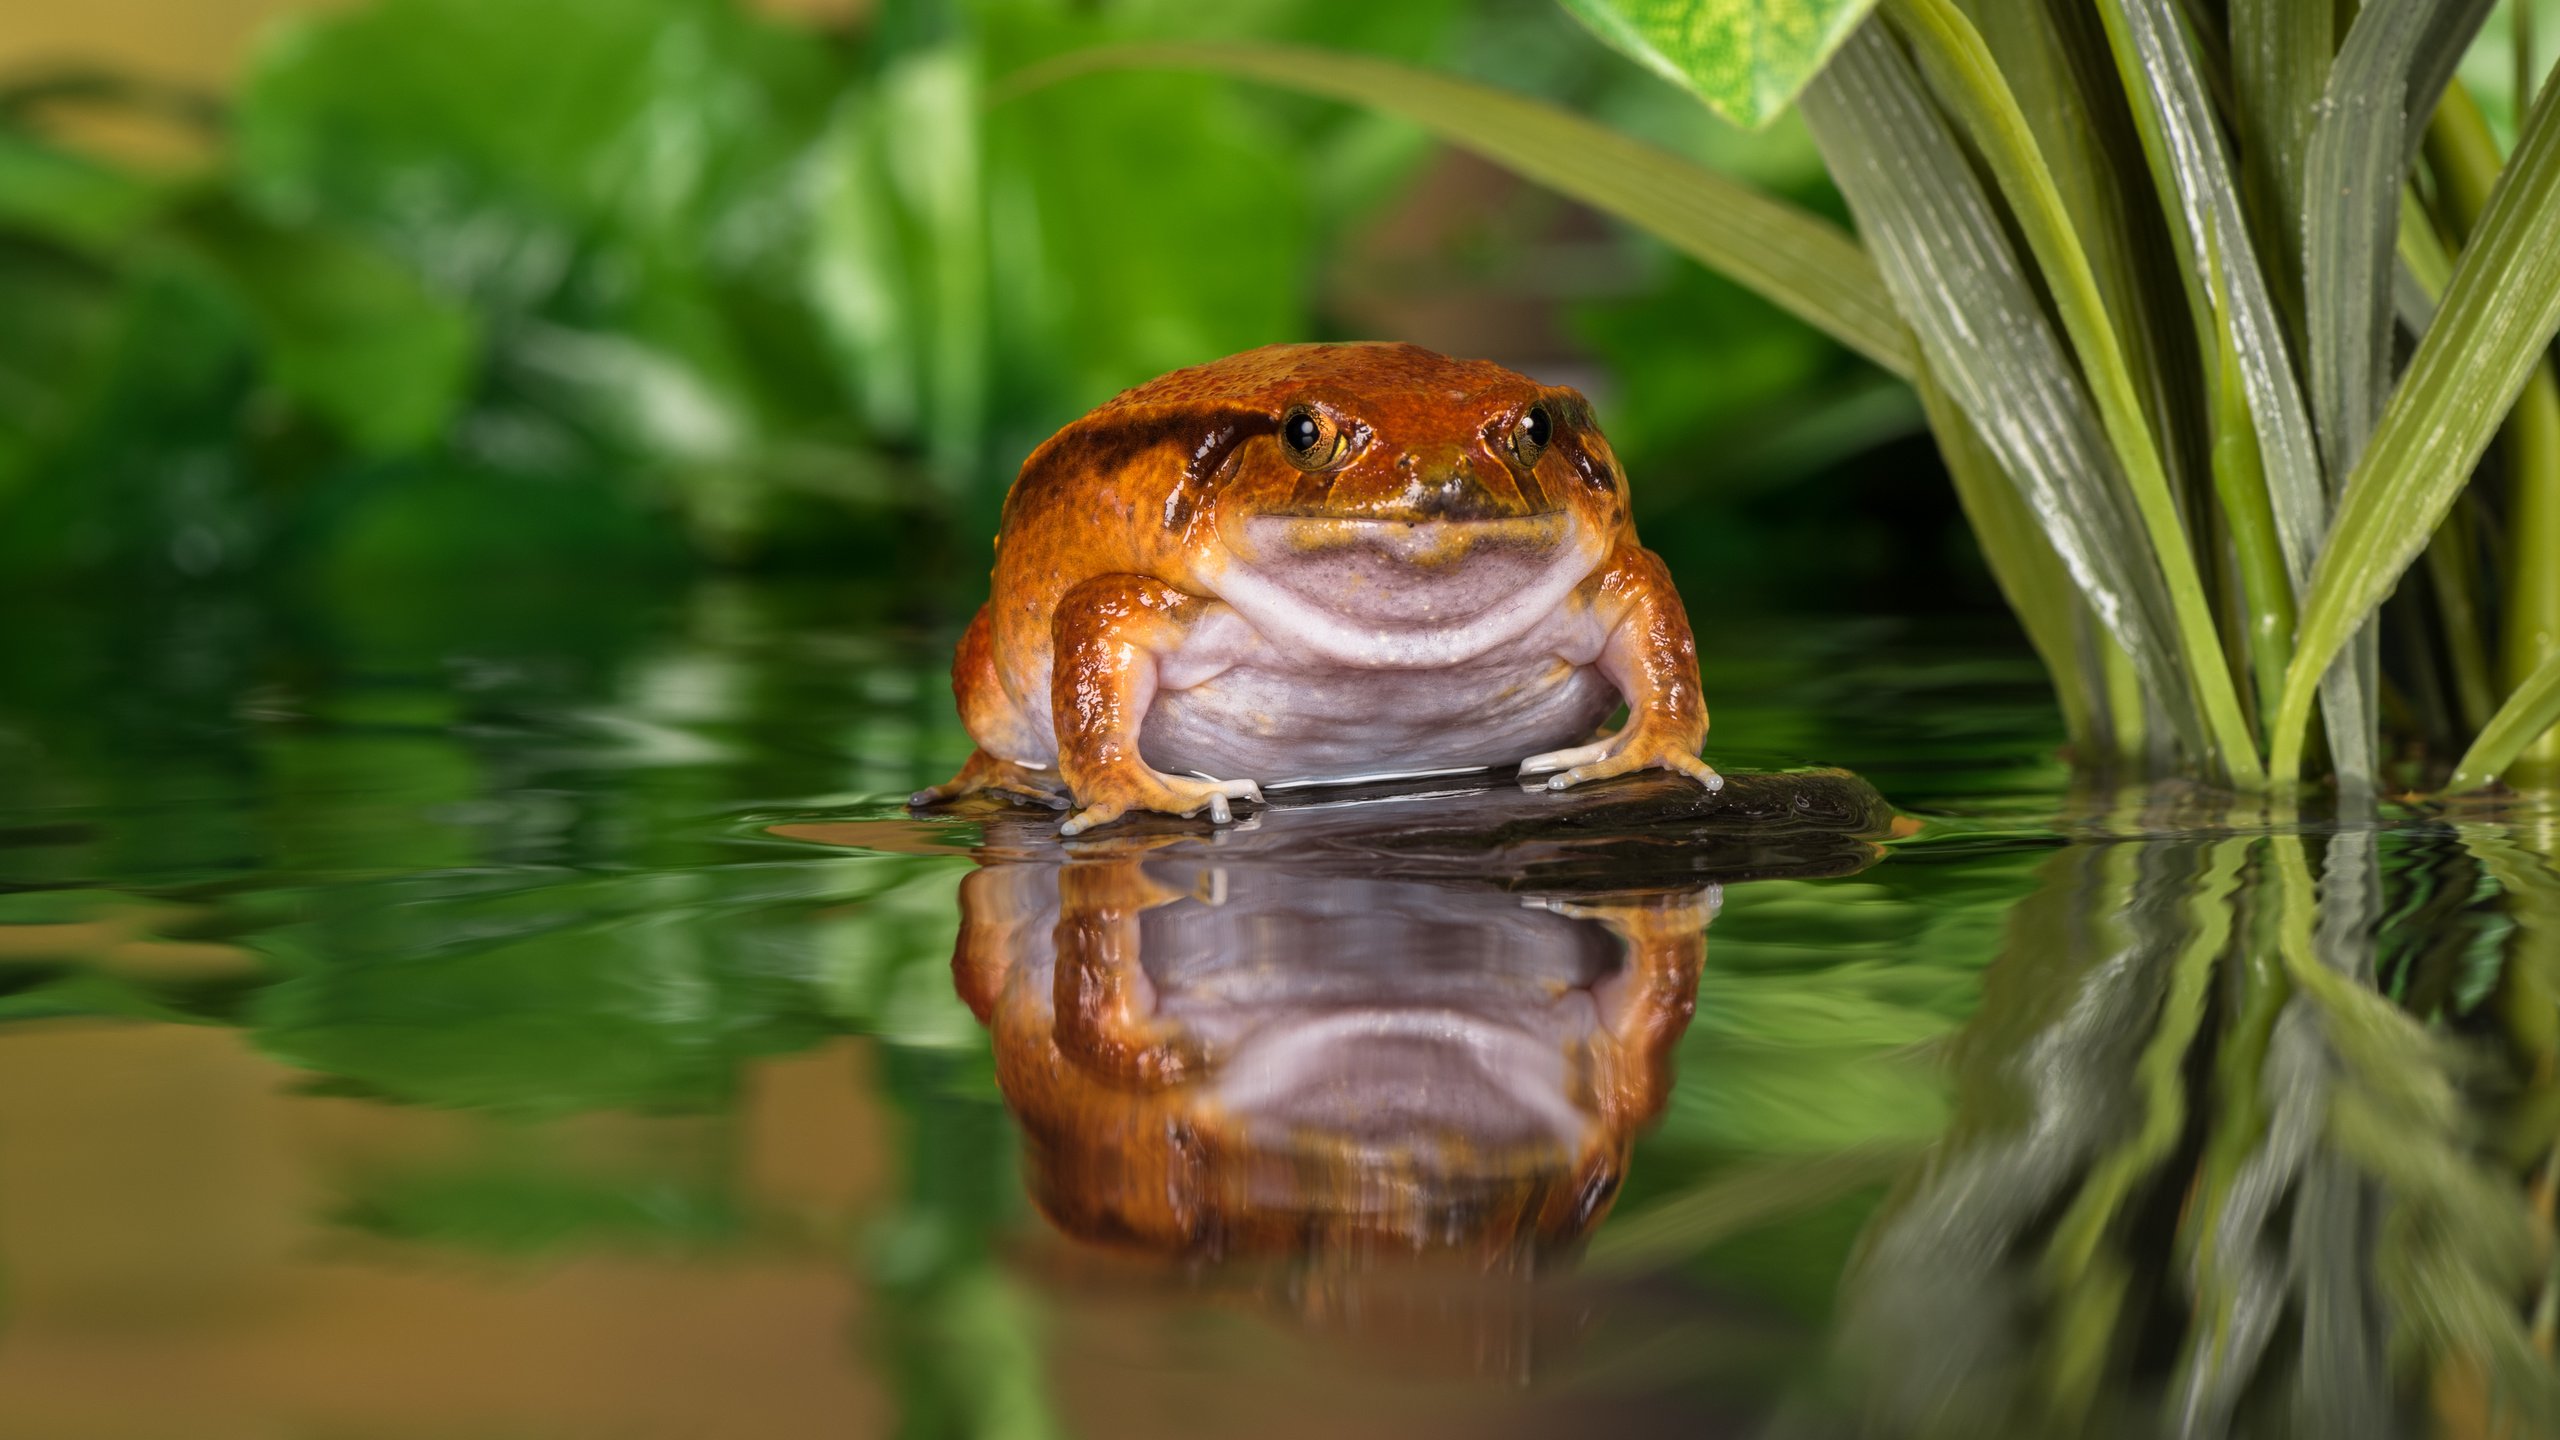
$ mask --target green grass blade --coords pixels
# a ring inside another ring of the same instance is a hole
[[[2288,345],[2243,216],[2208,94],[2169,0],[2106,0],[2100,10],[2140,127],[2164,206],[2197,274],[2215,277],[2207,322],[2230,331],[2228,351],[2215,336],[2207,344],[2238,360],[2268,497],[2289,571],[2298,588],[2308,583],[2329,511],[2315,436],[2290,359]],[[2332,752],[2342,782],[2360,791],[2374,774],[2374,735],[2366,719],[2371,691],[2364,664],[2350,662],[2324,677]]]
[[[2500,671],[2507,686],[2521,685],[2552,653],[2560,653],[2560,376],[2548,358],[2534,367],[2503,428],[2500,452],[2505,474],[2503,542],[2513,561],[2507,568]],[[2452,234],[2467,235],[2477,226],[2501,172],[2503,158],[2483,112],[2464,86],[2456,84],[2446,91],[2428,129],[2425,144],[2438,209]],[[2532,744],[2508,776],[2516,784],[2548,784],[2560,775],[2560,735],[2549,735]]]
[[[2229,669],[2216,642],[2201,575],[2114,319],[2106,306],[2097,277],[2034,135],[1982,38],[1950,0],[1892,0],[1889,13],[1983,158],[2038,262],[2095,401],[2101,424],[2119,462],[2171,597],[2177,642],[2204,711],[2203,724],[2238,779],[2255,772],[2256,759]]]
[[[2506,587],[2501,672],[2510,685],[2522,688],[2560,656],[2560,386],[2547,359],[2535,367],[2503,431],[2508,482],[2506,540],[2513,562]],[[2547,786],[2560,775],[2560,735],[2547,735],[2529,746],[2509,775],[2512,783]]]
[[[2560,164],[2560,110],[2547,90],[2528,118],[2517,149],[2460,259],[2436,316],[2384,410],[2349,485],[2309,588],[2275,735],[2273,777],[2280,785],[2295,780],[2317,678],[2394,586],[2447,512],[2559,326],[2560,322]]]
[[[2212,474],[2240,578],[2246,613],[2239,617],[2251,666],[2262,734],[2271,722],[2296,621],[2295,590],[2283,558],[2239,362],[2229,328],[2216,326],[2217,352],[2214,367]],[[2210,279],[2217,296],[2224,289],[2217,265]]]
[[[2187,308],[2175,300],[2180,280],[2148,192],[2139,143],[2118,93],[2093,19],[2059,15],[2046,0],[1959,0],[2024,115],[2096,277],[2173,484],[2179,493],[2207,456],[2201,409],[2193,404],[2194,363]]]
[[[2277,285],[2289,298],[2297,336],[2301,333],[2301,278],[2297,269],[2303,224],[2305,159],[2335,47],[2334,7],[2295,0],[2232,0],[2230,16],[2234,78],[2238,101],[2237,127],[2255,197],[2265,209],[2270,234],[2261,240]]]
[[[2401,166],[2403,172],[2416,162],[2425,138],[2428,122],[2456,76],[2462,59],[2495,7],[2495,0],[2443,0],[2428,17],[2429,35],[2420,46],[2420,59],[2409,81],[2409,122],[2405,132]],[[2514,101],[2515,113],[2521,115],[2528,107],[2530,96],[2519,94]]]
[[[1758,128],[1782,113],[1868,11],[1876,0],[1562,0],[1563,7],[1608,43],[1693,92],[1725,119],[1748,128]]]
[[[2095,657],[2081,653],[2083,601],[2033,513],[1965,415],[1923,364],[1913,380],[1962,509],[1989,571],[2049,674],[2077,759],[2088,765],[2113,756],[2110,719],[2103,705],[2104,679]]]
[[[2254,765],[2223,668],[2228,715],[2209,733],[2181,654],[2179,615],[2157,563],[2133,539],[2143,525],[2106,443],[2105,433],[1981,184],[1896,42],[1872,23],[1850,39],[1804,95],[1800,105],[1891,290],[1920,341],[1932,372],[1969,418],[2032,509],[2099,618],[2131,658],[2198,763],[2209,771]],[[2203,653],[2222,666],[2209,620],[2196,626]],[[2237,731],[2243,749],[2227,754],[2224,736]]]
[[[2433,0],[2370,0],[2356,17],[2330,75],[2305,161],[2302,246],[2311,398],[2323,451],[2333,475],[2349,473],[2388,394],[2391,358],[2393,262],[2416,76],[2437,70],[2440,58],[2426,47],[2449,47],[2457,57],[2488,12],[2484,0],[2442,5]],[[2444,11],[2469,12],[2469,27],[2440,23]]]
[[[1911,374],[1910,340],[1869,259],[1839,226],[1698,165],[1547,104],[1486,86],[1370,57],[1283,45],[1190,43],[1116,45],[1080,52],[1018,73],[1000,89],[1008,94],[1116,67],[1209,70],[1362,106],[1409,120],[1442,139],[1558,192],[1626,220],[1803,319],[1899,377]]]
[[[2560,723],[2560,655],[2546,662],[2507,698],[2459,761],[2447,792],[2460,793],[2485,787],[2510,766],[2536,740]]]

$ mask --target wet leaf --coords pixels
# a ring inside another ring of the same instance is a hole
[[[2197,687],[2212,675],[2179,662],[2200,650],[2221,667],[2191,563],[2175,596],[2161,564],[2126,537],[2150,533],[2107,443],[2106,433],[1969,161],[1890,37],[1872,28],[1855,37],[1805,98],[1805,109],[1894,295],[1927,352],[1932,373],[1963,410],[2033,510],[2079,586],[2196,755],[2244,774],[2253,761],[2225,667],[2217,705],[2200,703]]]
[[[2447,792],[2458,793],[2487,786],[2533,743],[2560,721],[2560,657],[2555,657],[2539,667],[2526,682],[2511,693],[2482,730],[2457,765]]]
[[[2463,251],[2437,313],[2383,413],[2349,483],[2307,591],[2296,651],[2273,736],[2272,776],[2280,785],[2296,778],[2317,679],[2417,557],[2470,477],[2470,472],[2560,326],[2560,247],[2549,243],[2560,216],[2560,86],[2545,91],[2471,241]]]

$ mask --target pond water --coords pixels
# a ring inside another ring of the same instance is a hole
[[[16,598],[0,653],[0,1430],[64,1437],[1365,1434],[2521,1434],[2550,1420],[2552,1135],[2560,1128],[2560,879],[2548,811],[2395,809],[2383,824],[2270,825],[2184,793],[2074,794],[2035,666],[2001,623],[1701,618],[1723,798],[1645,780],[1562,798],[1479,784],[1304,798],[1225,832],[1147,821],[1063,847],[1044,816],[992,810],[911,818],[900,799],[965,754],[943,682],[949,634],[881,591],[720,581],[658,587],[474,585],[335,601],[220,593]]]

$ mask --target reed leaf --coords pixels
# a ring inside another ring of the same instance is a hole
[[[2095,23],[2060,14],[2044,0],[1958,0],[2023,113],[2101,290],[2175,491],[2185,495],[2185,482],[2206,456],[2200,409],[2192,403],[2194,364],[2186,308],[2168,298],[2181,280],[2149,194],[2139,144],[2115,87],[2102,42],[2091,46]]]
[[[2316,438],[2293,371],[2288,345],[2245,223],[2211,103],[2170,0],[2105,0],[2100,10],[2175,234],[2197,274],[2215,276],[2211,311],[2198,321],[2229,329],[2257,442],[2258,460],[2289,572],[2298,588],[2307,584],[2329,515]],[[2357,791],[2369,787],[2374,772],[2370,666],[2359,659],[2325,676],[2324,692],[2332,751],[2342,782]]]
[[[1923,364],[1913,380],[1958,500],[1989,571],[2047,671],[2064,718],[2068,739],[2084,764],[2123,750],[2104,703],[2105,682],[2100,658],[2083,652],[2084,602],[2034,514],[1965,415]]]
[[[2400,199],[2410,137],[2418,76],[2435,73],[2442,60],[2431,48],[2449,49],[2457,58],[2487,15],[2486,0],[2445,5],[2433,0],[2370,0],[2358,14],[2332,68],[2307,152],[2301,213],[2310,388],[2324,456],[2333,475],[2349,473],[2387,396],[2391,377],[2392,287]],[[2445,24],[2446,11],[2468,16],[2468,24]]]
[[[1826,220],[1691,162],[1553,106],[1484,85],[1362,55],[1272,44],[1164,43],[1100,46],[1025,69],[998,88],[999,97],[1111,68],[1198,69],[1244,78],[1397,116],[1531,180],[1635,225],[1804,320],[1899,377],[1911,375],[1910,340],[1871,263],[1854,239]]]
[[[2560,655],[2545,661],[2525,682],[2510,693],[2458,763],[2446,791],[2458,793],[2484,788],[2506,770],[2533,742],[2560,724]]]
[[[2310,585],[2274,736],[2272,777],[2280,786],[2298,779],[2305,730],[2319,677],[2424,548],[2560,325],[2560,211],[2560,109],[2547,89],[2528,117],[2519,145],[2458,263],[2437,314],[2376,425],[2346,492]]]
[[[2204,721],[2226,758],[2246,756],[2253,770],[2255,757],[2230,674],[2215,642],[2201,578],[2154,435],[2147,422],[2134,373],[2094,270],[2037,140],[1982,37],[1950,0],[1890,0],[1888,12],[1984,160],[2036,258],[2075,353],[2173,599],[2193,597],[2176,608],[2177,636],[2205,712]]]
[[[1561,0],[1565,8],[1608,43],[1689,90],[1730,122],[1756,129],[1780,115],[1871,8],[1876,0]]]
[[[1897,44],[1880,26],[1869,24],[1852,37],[1804,95],[1801,107],[1930,366],[2037,516],[2097,616],[2130,657],[2192,754],[2209,770],[2247,773],[2256,767],[2191,565],[2187,593],[2174,599],[2158,565],[2127,539],[2144,529],[2097,417],[1979,180]],[[2223,678],[2223,704],[2209,717],[2180,658],[2206,655]]]
[[[2324,85],[2335,49],[2334,7],[2291,0],[2231,0],[2230,21],[2238,135],[2272,234],[2261,243],[2272,264],[2293,265],[2299,258],[2306,158]],[[2300,334],[2301,277],[2295,273],[2282,282],[2291,297],[2296,333]]]

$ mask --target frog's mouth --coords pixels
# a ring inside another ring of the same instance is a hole
[[[1251,578],[1246,588],[1369,626],[1436,628],[1457,625],[1532,600],[1552,605],[1597,562],[1597,554],[1585,556],[1582,529],[1571,512],[1561,511],[1483,519],[1385,519],[1279,514],[1254,515],[1227,527],[1230,553]]]

